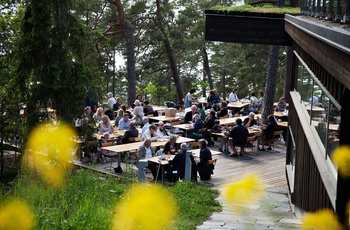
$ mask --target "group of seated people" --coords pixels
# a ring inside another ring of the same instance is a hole
[[[173,156],[169,160],[169,164],[164,165],[166,174],[166,179],[170,182],[178,181],[179,179],[183,180],[185,176],[186,153],[188,149],[188,145],[186,143],[182,143],[180,149],[176,143],[176,136],[171,135],[168,142],[166,143],[163,152]],[[191,165],[192,165],[191,178],[192,182],[197,180],[197,171],[199,175],[201,180],[209,180],[213,172],[214,166],[207,163],[212,159],[211,151],[207,147],[207,142],[203,139],[198,140],[200,151],[199,158],[194,158],[191,154],[190,157]],[[152,141],[151,139],[145,139],[142,145],[138,149],[138,160],[150,158],[156,156],[156,151],[151,147]],[[149,162],[147,167],[151,172],[155,180],[160,180],[163,175],[160,175],[159,164],[153,162]]]

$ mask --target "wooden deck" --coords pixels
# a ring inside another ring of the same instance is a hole
[[[254,152],[261,155],[250,155],[251,149],[247,149],[248,154],[246,155],[252,158],[251,160],[245,160],[240,157],[230,157],[222,153],[213,155],[213,159],[218,159],[212,178],[210,182],[217,188],[223,187],[227,183],[239,179],[243,174],[254,172],[261,177],[266,185],[283,188],[287,189],[287,183],[285,173],[285,159],[286,147],[281,143],[275,145],[275,151],[259,151],[254,147]],[[117,166],[117,162],[113,162],[111,171],[109,167],[110,165],[110,159],[107,159],[108,162],[92,164],[83,159],[83,163],[78,161],[74,161],[77,166],[97,170],[102,173],[118,176],[119,175],[114,173],[113,168]],[[126,164],[122,162],[121,166],[125,172]],[[213,150],[218,150],[215,146],[209,148]],[[136,166],[132,165],[131,168],[137,170]],[[146,174],[151,178],[151,174]]]

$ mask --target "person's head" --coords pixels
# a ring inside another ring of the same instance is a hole
[[[212,90],[209,91],[210,96],[212,96],[216,93]]]
[[[200,120],[200,118],[199,114],[195,114],[193,117],[194,121]]]
[[[91,113],[91,108],[92,107],[88,106],[84,108],[84,113],[88,115],[92,114]]]
[[[235,94],[237,94],[238,90],[239,89],[235,88],[231,91]]]
[[[169,139],[170,143],[175,144],[176,143],[176,139],[177,139],[175,135],[170,135]]]
[[[200,139],[198,142],[200,148],[205,148],[207,145],[207,143],[205,139]]]
[[[203,107],[202,103],[200,103],[196,106],[201,109],[202,107],[203,109]]]
[[[144,101],[144,105],[149,105],[149,101],[145,100],[147,101]]]
[[[142,119],[142,123],[145,124],[149,122],[149,118],[146,116],[145,115]]]
[[[226,108],[227,106],[227,102],[226,101],[222,101],[221,104],[221,108]]]
[[[216,119],[214,122],[215,125],[220,125],[220,120]]]
[[[131,128],[135,128],[136,126],[135,121],[131,121],[129,127]]]
[[[252,91],[251,96],[256,96],[256,94],[257,93],[253,92]]]
[[[239,118],[236,119],[236,124],[238,125],[242,125],[242,120]]]
[[[215,110],[212,110],[210,113],[212,118],[215,118],[216,117],[216,113]]]
[[[140,104],[140,101],[139,100],[135,100],[134,104],[137,106],[141,105]]]
[[[137,98],[136,99],[140,101],[142,100],[142,95],[141,94],[137,95]]]
[[[193,89],[193,88],[189,91],[191,95],[192,94],[195,93],[196,89]]]
[[[188,147],[187,143],[182,143],[180,146],[180,148],[184,153],[187,152]]]
[[[284,101],[284,97],[281,97],[279,100],[280,103],[283,103]]]
[[[254,112],[250,112],[249,114],[249,118],[250,116],[253,120],[255,117],[255,113]]]
[[[121,103],[121,99],[122,98],[118,97],[117,96],[116,101],[119,105]]]
[[[217,89],[214,88],[213,90],[214,94],[218,94],[218,93]]]
[[[260,97],[264,97],[264,92],[260,91],[262,92],[259,92]]]
[[[108,92],[106,96],[107,96],[108,99],[113,97],[113,93],[112,92]]]
[[[104,108],[100,107],[96,110],[96,114],[101,116],[103,113],[103,109]]]
[[[107,115],[103,115],[102,120],[104,124],[109,124],[110,122],[110,120],[108,116]]]
[[[144,142],[144,146],[148,148],[151,146],[151,140],[150,139],[146,139]]]
[[[122,104],[120,108],[121,108],[125,113],[127,108],[125,104],[124,103],[123,106]]]
[[[193,115],[196,111],[197,113],[197,106],[196,105],[192,105],[191,107],[191,111]]]
[[[268,119],[269,122],[275,122],[275,119],[273,115],[269,115],[267,119]]]
[[[119,109],[117,112],[117,116],[123,116],[124,112],[122,109]]]
[[[158,124],[159,129],[164,130],[164,122],[163,121],[159,121]]]
[[[154,133],[157,129],[158,128],[154,125],[150,125],[149,129],[151,133]]]
[[[123,119],[124,121],[128,121],[129,119],[129,114],[125,112],[123,115]]]

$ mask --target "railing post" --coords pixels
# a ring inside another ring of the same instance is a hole
[[[312,17],[316,16],[316,0],[312,0],[312,4],[311,15]]]
[[[348,23],[346,24],[350,23],[350,0],[347,0],[346,3],[346,11],[343,19],[343,23]]]
[[[327,17],[326,19],[331,20],[333,20],[333,14],[334,4],[334,0],[329,0],[328,8],[328,12]]]
[[[185,175],[184,179],[185,181],[189,181],[190,183],[191,179],[192,165],[192,163],[190,157],[192,154],[192,152],[188,151],[187,150],[185,157]]]
[[[317,4],[315,17],[321,17],[322,12],[321,11],[322,7],[321,9],[321,0],[317,0]]]
[[[309,15],[311,15],[311,11],[310,7],[312,7],[312,0],[308,0],[307,9],[307,15],[311,16]]]
[[[342,9],[341,0],[337,0],[336,12],[335,21],[340,22],[342,19],[342,11],[341,13]]]
[[[327,10],[326,5],[326,0],[323,0],[321,11],[321,13],[320,17],[325,18],[326,16],[326,8]]]

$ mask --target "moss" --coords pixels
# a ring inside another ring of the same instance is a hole
[[[298,7],[295,8],[291,7],[276,7],[270,4],[267,4],[263,6],[262,7],[258,6],[255,7],[251,5],[243,5],[239,6],[225,7],[218,5],[211,8],[211,10],[217,10],[225,12],[242,12],[261,13],[266,13],[285,14],[300,14],[300,8]]]

